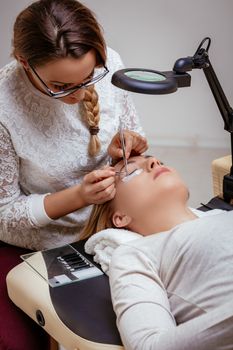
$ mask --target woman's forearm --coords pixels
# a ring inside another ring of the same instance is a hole
[[[83,198],[83,197],[80,190],[81,186],[80,185],[76,185],[76,186],[71,187],[61,191],[47,195],[44,200],[44,206],[46,213],[50,218],[55,220],[70,213],[71,213],[88,205]]]

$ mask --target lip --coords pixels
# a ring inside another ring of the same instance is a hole
[[[158,177],[164,173],[169,172],[171,171],[167,168],[165,167],[161,167],[155,171],[154,176],[154,180]]]

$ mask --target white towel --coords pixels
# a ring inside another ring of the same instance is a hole
[[[112,255],[114,251],[118,246],[122,244],[136,239],[143,238],[143,236],[137,233],[132,232],[124,229],[109,228],[101,231],[95,234],[88,239],[84,247],[87,254],[94,255],[94,261],[101,265],[102,270],[108,275],[109,267]]]

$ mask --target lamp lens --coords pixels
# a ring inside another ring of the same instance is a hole
[[[148,82],[158,82],[166,80],[166,78],[164,75],[156,73],[157,72],[153,72],[134,70],[129,70],[131,71],[126,71],[124,74],[128,77],[132,79]]]

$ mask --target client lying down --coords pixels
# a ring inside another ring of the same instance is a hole
[[[194,350],[226,350],[233,349],[233,211],[199,217],[187,207],[188,189],[174,169],[163,166],[153,157],[146,158],[139,156],[130,159],[129,172],[136,175],[124,180],[124,166],[122,162],[116,164],[116,170],[121,173],[116,180],[116,196],[112,201],[94,208],[92,217],[84,232],[85,237],[95,232],[108,228],[124,228],[146,237],[124,243],[114,251],[110,265],[110,283],[113,306],[117,316],[117,323],[125,348],[143,350],[155,349]]]

